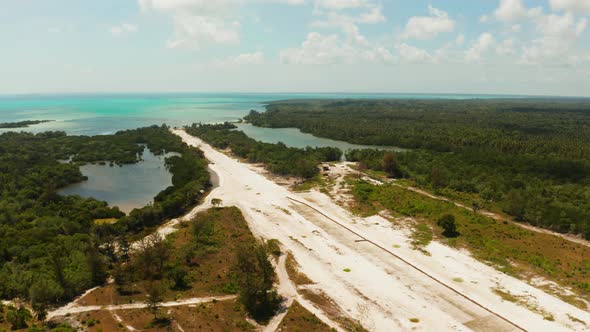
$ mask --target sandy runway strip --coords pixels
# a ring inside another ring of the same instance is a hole
[[[304,273],[316,284],[309,288],[319,290],[337,304],[343,314],[358,320],[369,330],[378,331],[420,330],[427,331],[520,331],[519,326],[528,331],[585,331],[590,325],[590,314],[527,284],[477,261],[465,253],[433,241],[426,249],[433,255],[427,256],[411,248],[407,231],[392,228],[390,222],[380,217],[359,218],[335,204],[329,197],[318,192],[300,194],[294,193],[259,174],[253,166],[242,163],[218,151],[182,130],[174,130],[186,143],[200,148],[219,177],[219,185],[207,198],[222,198],[223,205],[240,207],[253,233],[266,239],[278,239],[295,257]],[[526,300],[526,305],[505,301],[493,290],[501,289]],[[406,261],[399,260],[392,253]]]

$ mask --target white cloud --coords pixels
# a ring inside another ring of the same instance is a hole
[[[524,6],[520,0],[501,0],[499,8],[494,13],[496,18],[501,21],[514,21],[523,18],[527,16],[527,12]]]
[[[415,39],[424,40],[431,39],[441,33],[450,32],[454,30],[455,22],[449,18],[448,13],[430,6],[428,8],[430,16],[416,16],[409,18],[402,36],[407,39]]]
[[[515,63],[539,64],[543,63],[558,64],[567,64],[576,63],[587,58],[587,52],[580,48],[578,44],[581,36],[588,26],[587,18],[576,19],[575,15],[590,12],[590,0],[549,0],[551,9],[564,11],[564,13],[545,13],[541,7],[527,8],[522,0],[500,0],[500,4],[493,14],[496,20],[505,23],[505,33],[512,34],[530,30],[525,28],[530,26],[534,29],[532,34],[528,38],[517,41],[513,39],[507,39],[495,47],[497,53],[503,55],[514,55]],[[479,59],[480,52],[477,47],[468,52],[470,60]]]
[[[590,13],[590,1],[586,0],[549,0],[552,9],[557,10],[564,10],[580,14],[586,13]]]
[[[341,3],[337,1],[333,4],[326,0],[318,0],[316,3],[316,8],[320,7],[328,10],[315,10],[313,15],[320,16],[319,20],[312,22],[312,26],[319,27],[331,27],[340,28],[344,30],[350,30],[352,25],[361,24],[374,24],[384,22],[386,19],[382,12],[382,7],[368,1],[348,0]],[[342,9],[348,9],[354,7],[354,11],[345,11]]]
[[[584,55],[579,55],[576,46],[577,42],[582,33],[586,30],[588,22],[586,18],[582,18],[577,21],[571,12],[563,15],[548,14],[540,16],[535,22],[537,31],[542,35],[534,40],[524,48],[524,52],[522,56],[522,62],[535,64],[543,62],[552,62],[569,63],[576,62],[587,57]]]
[[[235,17],[235,9],[240,4],[240,0],[138,0],[142,11],[163,13],[171,16],[174,23],[175,36],[167,42],[167,46],[171,48],[188,47],[186,48],[200,47],[205,44],[212,43],[227,44],[239,42],[239,30],[240,26]]]
[[[111,27],[110,32],[114,35],[119,35],[129,33],[136,33],[138,30],[137,26],[132,24],[126,23],[124,23],[119,25]]]
[[[370,2],[366,0],[316,0],[315,3],[317,8],[322,8],[332,10],[338,10],[347,9],[360,8],[365,6]]]
[[[396,47],[398,48],[399,53],[402,61],[412,63],[420,63],[433,62],[434,60],[433,56],[429,54],[426,50],[422,49],[403,43]]]
[[[572,14],[569,13],[564,15],[554,15],[556,14],[545,15],[537,19],[536,22],[537,30],[545,36],[564,38],[574,38],[580,36],[587,26],[587,21],[584,17],[576,22],[576,21]]]
[[[477,61],[481,59],[482,55],[490,49],[495,43],[495,39],[491,33],[487,32],[481,34],[472,46],[466,53],[465,59],[469,62]]]
[[[382,7],[371,0],[316,0],[313,13],[318,19],[311,23],[311,27],[337,30],[336,34],[332,33],[328,35],[317,33],[312,33],[307,36],[307,40],[303,43],[301,48],[285,50],[282,54],[282,61],[301,63],[320,63],[328,58],[330,63],[345,63],[361,61],[372,62],[382,62],[387,63],[391,62],[393,57],[386,48],[378,45],[372,45],[360,31],[359,24],[375,24],[385,21],[385,17],[382,12]],[[312,47],[317,38],[324,38],[333,44],[333,50],[326,52],[319,52]],[[345,54],[350,51],[350,55]]]
[[[494,16],[497,20],[505,22],[511,22],[527,18],[533,17],[541,13],[541,8],[533,8],[529,9],[524,6],[521,0],[501,0],[499,6],[494,13]]]
[[[292,5],[300,5],[305,3],[305,0],[278,0],[278,2],[283,2]]]
[[[315,65],[326,64],[335,64],[342,63],[346,64],[365,63],[374,63],[389,64],[393,63],[395,59],[391,52],[384,47],[376,45],[360,45],[344,41],[336,34],[323,35],[317,32],[310,32],[300,48],[293,48],[285,49],[280,52],[280,59],[282,63],[289,64],[311,64]]]
[[[241,6],[250,2],[260,2],[281,3],[291,5],[299,5],[305,3],[305,0],[138,0],[141,10],[146,13],[153,12],[168,15],[173,19],[175,34],[167,43],[168,48],[198,48],[208,44],[231,44],[239,42],[241,24],[239,20],[239,10]]]
[[[252,65],[263,64],[265,60],[263,52],[255,52],[251,53],[245,53],[219,60],[216,60],[211,63],[214,65],[221,66],[244,65]]]
[[[382,12],[382,8],[379,6],[374,6],[369,9],[369,11],[361,14],[357,21],[359,23],[363,23],[370,24],[384,22],[386,19]]]

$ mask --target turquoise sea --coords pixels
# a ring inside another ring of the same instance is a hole
[[[123,129],[130,129],[148,125],[165,123],[175,126],[197,122],[207,123],[236,120],[246,115],[250,109],[264,110],[264,102],[287,99],[330,98],[434,98],[455,99],[488,98],[507,97],[488,95],[397,94],[239,94],[219,94],[97,94],[0,96],[0,122],[10,122],[24,120],[57,120],[53,122],[33,126],[24,130],[35,132],[50,130],[62,130],[72,135],[87,135],[110,134]],[[256,135],[256,131],[250,130],[249,134]]]
[[[18,129],[0,129],[0,133],[11,130],[37,132],[52,130],[64,131],[71,135],[92,135],[111,134],[121,130],[165,123],[172,126],[181,126],[196,122],[209,123],[238,120],[247,114],[251,109],[264,110],[265,102],[286,99],[337,98],[373,98],[462,99],[507,97],[503,96],[392,94],[223,94],[101,94],[0,96],[0,122],[12,122],[25,120],[55,120],[55,121]],[[114,167],[99,165],[86,165],[81,167],[82,172],[89,180],[62,189],[61,194],[71,194],[97,198],[118,206],[125,212],[148,204],[159,191],[170,185],[171,174],[164,168],[163,159],[145,151],[143,163]],[[245,124],[239,126],[246,134],[255,139],[271,143],[280,141],[290,146],[300,147],[313,146],[335,146],[344,150],[364,147],[343,142],[315,137],[292,128],[278,129],[260,128]]]

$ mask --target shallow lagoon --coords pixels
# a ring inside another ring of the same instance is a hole
[[[108,202],[112,206],[118,206],[125,214],[135,208],[142,207],[150,203],[159,192],[172,184],[172,175],[165,167],[164,158],[175,154],[170,154],[159,156],[153,154],[145,147],[140,163],[118,166],[91,164],[81,166],[82,173],[88,177],[87,181],[74,184],[60,190],[59,193],[63,195],[79,195],[85,197],[91,197]]]
[[[237,124],[239,130],[243,131],[248,136],[260,141],[267,143],[275,143],[282,142],[288,146],[300,148],[305,148],[309,146],[314,147],[335,147],[340,148],[343,152],[354,149],[378,149],[402,151],[403,149],[395,147],[372,146],[353,144],[347,142],[318,137],[302,132],[296,128],[267,128],[257,127],[250,124]]]

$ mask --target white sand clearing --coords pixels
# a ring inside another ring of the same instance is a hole
[[[300,270],[316,283],[312,289],[319,289],[339,306],[342,313],[360,321],[367,329],[377,331],[421,330],[426,331],[553,331],[584,330],[588,328],[582,321],[590,325],[590,313],[581,310],[523,282],[495,270],[475,260],[467,254],[434,242],[426,248],[433,256],[426,256],[408,246],[409,237],[405,231],[393,229],[388,221],[380,217],[356,218],[320,193],[295,194],[257,173],[255,168],[231,158],[181,130],[174,130],[187,144],[201,148],[211,163],[210,167],[219,175],[219,185],[207,199],[218,198],[223,199],[223,205],[240,207],[253,233],[266,239],[277,238],[294,256],[300,265]],[[525,296],[528,303],[527,307],[502,300],[492,289],[501,289],[517,296]]]

